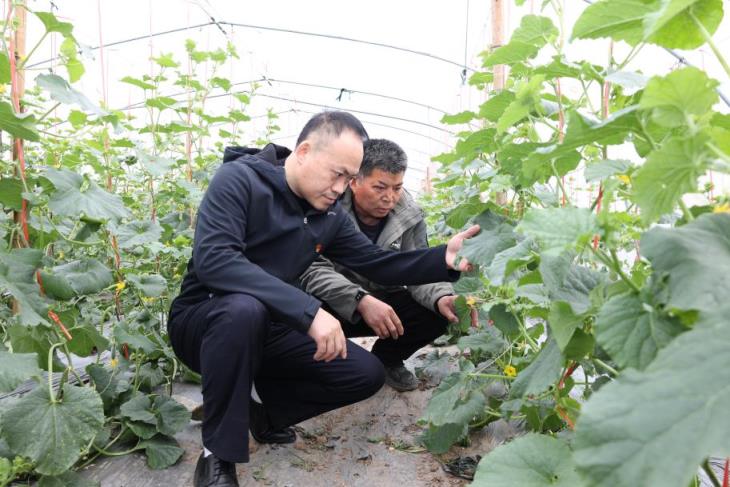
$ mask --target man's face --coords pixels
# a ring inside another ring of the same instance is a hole
[[[330,207],[345,190],[351,180],[358,172],[363,156],[363,144],[361,138],[351,131],[345,130],[337,137],[323,137],[315,136],[310,140],[305,141],[296,148],[297,157],[300,164],[298,180],[298,195],[305,199],[317,210],[323,211]]]
[[[372,218],[380,219],[385,218],[398,202],[401,198],[403,187],[404,172],[395,174],[375,168],[370,175],[355,179],[350,185],[353,193],[356,208],[359,214]]]

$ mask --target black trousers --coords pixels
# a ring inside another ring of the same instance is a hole
[[[192,370],[201,373],[205,415],[202,427],[203,444],[219,458],[232,462],[248,462],[249,400],[253,381],[268,414],[272,426],[277,429],[292,425],[331,410],[363,400],[377,392],[385,382],[382,363],[364,349],[348,340],[347,359],[336,359],[328,363],[313,361],[316,344],[311,338],[280,323],[271,322],[267,309],[260,301],[246,294],[212,295],[208,301],[185,307],[173,307],[168,325],[168,333],[175,353]]]
[[[399,365],[418,350],[446,332],[448,321],[440,315],[424,307],[413,299],[406,289],[401,291],[373,292],[373,296],[391,306],[400,319],[405,333],[396,340],[389,337],[385,339],[379,338],[375,343],[371,351],[386,366]],[[335,315],[340,321],[347,337],[375,336],[374,331],[361,319],[355,323],[349,322],[336,314]],[[323,303],[324,307],[333,314],[333,311]]]

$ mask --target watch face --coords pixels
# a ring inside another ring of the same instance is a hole
[[[357,301],[359,301],[368,293],[366,293],[362,291],[358,291],[355,297],[356,302]]]

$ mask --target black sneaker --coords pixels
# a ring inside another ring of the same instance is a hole
[[[223,461],[212,454],[205,458],[202,452],[197,463],[194,475],[194,487],[239,487],[234,463]]]
[[[418,381],[414,374],[407,369],[402,363],[398,365],[390,366],[385,366],[385,383],[392,387],[394,389],[401,392],[415,390],[418,386]]]
[[[252,436],[258,443],[283,444],[293,443],[297,440],[295,431],[292,427],[288,427],[277,430],[273,430],[270,425],[266,412],[262,404],[250,399],[249,406],[249,429]]]

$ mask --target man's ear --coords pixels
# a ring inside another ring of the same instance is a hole
[[[295,149],[296,160],[299,164],[303,163],[305,158],[311,153],[312,149],[312,144],[309,140],[305,140],[298,145]]]
[[[352,190],[353,190],[357,189],[358,185],[361,181],[361,176],[359,175],[350,180],[349,183],[349,185]]]

